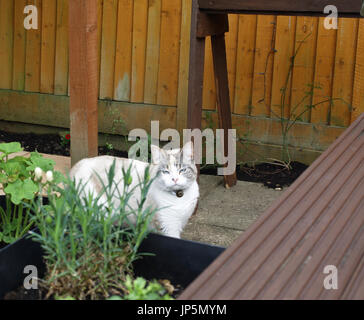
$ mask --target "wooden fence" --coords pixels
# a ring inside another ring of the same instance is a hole
[[[280,144],[279,121],[274,120],[280,115],[301,114],[305,106],[332,99],[301,115],[299,124],[292,129],[291,144],[309,149],[324,150],[364,109],[364,20],[354,19],[339,19],[338,30],[324,28],[324,18],[244,15],[230,15],[230,31],[227,35],[228,64],[229,80],[234,126],[253,140],[274,144]],[[99,0],[99,27],[100,75],[99,98],[120,109],[129,128],[146,126],[151,118],[162,119],[163,127],[185,127],[186,116],[191,0]],[[68,0],[0,0],[0,67],[0,119],[63,126],[67,126],[67,113],[62,109],[52,110],[60,104],[68,104],[67,99],[59,97],[68,95]],[[216,108],[215,89],[210,41],[207,40],[203,100],[203,110],[212,111]],[[28,4],[35,4],[38,9],[40,29],[27,31],[23,27],[24,7]],[[107,132],[110,118],[101,114],[101,129]],[[24,108],[32,108],[29,112],[33,116],[25,118]],[[282,88],[286,88],[283,109],[282,104]],[[37,107],[27,105],[22,102],[37,103]],[[38,94],[49,94],[53,97],[43,98]],[[41,110],[50,112],[49,120]],[[298,51],[293,64],[291,58]],[[292,76],[286,81],[290,70]],[[59,116],[55,122],[54,113]]]

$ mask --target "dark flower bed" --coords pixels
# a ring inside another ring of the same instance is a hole
[[[237,176],[238,180],[243,181],[262,183],[267,187],[272,188],[280,188],[291,185],[305,170],[308,166],[299,162],[291,162],[291,170],[279,164],[266,163],[258,164],[253,167],[246,165],[241,165],[237,166]],[[63,141],[70,137],[61,137],[60,135],[54,134],[40,135],[31,133],[25,134],[15,133],[11,133],[0,131],[0,141],[7,142],[19,141],[26,152],[27,151],[36,151],[43,153],[66,156],[70,156],[70,151],[69,144],[65,144]],[[99,155],[109,155],[119,157],[127,157],[127,152],[108,148],[105,146],[99,146]],[[217,168],[210,167],[201,169],[201,174],[217,175]]]

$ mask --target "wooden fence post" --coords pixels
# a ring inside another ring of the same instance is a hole
[[[98,89],[98,74],[97,27],[97,0],[73,0],[69,2],[69,57],[70,91],[70,120],[71,142],[71,159],[72,165],[83,158],[97,156],[98,152],[98,116],[97,111]]]

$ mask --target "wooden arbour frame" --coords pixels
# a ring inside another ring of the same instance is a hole
[[[202,98],[205,50],[205,40],[207,36],[211,36],[211,40],[217,97],[217,104],[220,128],[224,129],[224,152],[227,156],[228,135],[227,130],[232,127],[231,116],[226,55],[225,33],[229,31],[228,13],[292,15],[299,15],[324,16],[324,8],[328,5],[336,5],[340,17],[358,17],[362,4],[361,0],[303,0],[299,1],[283,0],[192,0],[192,14],[190,44],[190,55],[188,112],[187,127],[192,129],[201,128],[202,112]],[[225,182],[225,186],[230,187],[236,184],[236,174],[224,177]]]
[[[335,5],[338,9],[340,17],[358,17],[362,4],[362,0],[303,0],[299,1],[281,0],[192,0],[192,13],[190,45],[190,62],[188,100],[187,129],[201,128],[202,106],[202,93],[205,44],[205,38],[211,35],[216,84],[219,119],[219,124],[222,129],[231,128],[231,119],[226,59],[225,34],[229,28],[227,14],[233,13],[304,15],[323,15],[325,5]],[[69,6],[69,21],[70,103],[71,155],[73,165],[82,158],[96,156],[98,152],[98,110],[97,106],[98,92],[98,61],[97,38],[97,0],[71,0]],[[226,186],[233,186],[236,182],[236,174],[224,177]],[[227,130],[225,130],[225,149],[227,145]]]

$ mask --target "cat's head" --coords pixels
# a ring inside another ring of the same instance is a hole
[[[190,187],[197,179],[197,169],[194,161],[193,152],[193,143],[188,141],[182,149],[164,150],[154,145],[151,146],[152,162],[158,166],[158,175],[156,181],[161,189],[168,191],[173,191],[184,190]]]

